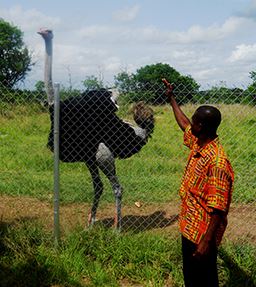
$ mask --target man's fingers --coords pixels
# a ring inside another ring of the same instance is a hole
[[[163,77],[162,82],[166,85],[168,85],[170,83],[164,78]]]
[[[173,88],[171,84],[164,78],[163,77],[162,81],[169,90],[173,90]]]

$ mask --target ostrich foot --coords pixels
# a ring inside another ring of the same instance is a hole
[[[95,216],[92,216],[92,215],[91,211],[88,215],[87,227],[88,226],[89,227],[93,226],[96,220]]]
[[[113,226],[117,231],[121,231],[121,218],[117,216],[119,215],[115,214],[114,219],[114,225]]]
[[[88,217],[87,226],[90,227],[91,225],[92,220],[92,216],[90,212],[88,215]]]

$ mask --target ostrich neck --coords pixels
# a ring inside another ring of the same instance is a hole
[[[54,92],[52,80],[52,40],[50,39],[51,40],[46,39],[45,42],[46,53],[45,56],[45,75],[44,73],[45,86],[49,105],[52,105],[54,101]]]

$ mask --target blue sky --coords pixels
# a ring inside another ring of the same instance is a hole
[[[96,0],[90,1],[84,0],[62,1],[0,0],[0,17],[19,27],[24,33],[24,41],[33,55],[33,59],[36,63],[26,81],[26,85],[33,86],[36,81],[43,79],[44,45],[42,38],[36,33],[41,27],[53,28],[54,36],[53,69],[53,80],[67,86],[70,80],[73,86],[79,86],[82,80],[91,75],[103,78],[106,84],[111,85],[116,74],[123,70],[132,73],[142,66],[161,62],[167,63],[184,75],[191,75],[203,88],[214,85],[225,84],[229,86],[245,86],[250,83],[249,72],[256,69],[256,0],[216,0],[212,1],[200,0],[143,0],[139,1],[129,0]]]

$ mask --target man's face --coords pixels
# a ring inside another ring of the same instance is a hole
[[[193,135],[197,137],[199,137],[201,133],[202,129],[202,126],[201,121],[200,123],[197,117],[197,114],[195,113],[192,117],[191,130]]]

